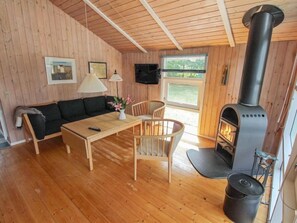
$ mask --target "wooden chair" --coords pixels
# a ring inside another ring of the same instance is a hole
[[[134,138],[134,180],[138,179],[137,178],[137,159],[154,160],[168,160],[168,177],[169,183],[171,183],[172,161],[172,157],[175,150],[181,138],[184,131],[184,124],[178,121],[169,119],[153,119],[151,120],[145,120],[143,124],[144,130],[142,135],[135,135]]]
[[[144,120],[147,119],[160,119],[164,118],[165,107],[165,103],[162,101],[152,100],[148,100],[150,101],[145,101],[137,103],[133,105],[132,106],[132,114],[133,116],[137,116]]]

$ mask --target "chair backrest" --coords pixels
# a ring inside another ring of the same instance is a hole
[[[138,116],[148,114],[148,101],[143,101],[132,105],[132,115],[134,116]]]
[[[161,107],[165,106],[165,103],[162,101],[148,101],[148,114],[153,115],[153,112],[157,109],[161,108]]]
[[[152,100],[148,101],[143,101],[132,105],[132,115],[137,116],[147,115],[151,115],[153,119],[154,118],[158,118],[159,119],[164,117],[165,105],[166,104],[162,101]]]
[[[144,120],[144,128],[143,135],[136,138],[140,138],[139,150],[140,154],[145,156],[166,157],[172,155],[176,148],[181,138],[184,131],[184,124],[178,121],[170,119],[154,119],[150,120]]]

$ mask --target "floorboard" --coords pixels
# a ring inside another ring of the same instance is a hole
[[[108,137],[92,144],[94,164],[94,170],[89,172],[85,151],[72,149],[71,154],[68,155],[60,137],[40,142],[40,155],[35,155],[32,142],[22,144],[0,151],[0,222],[201,222],[205,223],[222,222],[231,222],[223,213],[223,204],[227,182],[226,179],[207,179],[198,174],[192,166],[186,156],[186,150],[192,148],[213,147],[213,142],[190,135],[184,136],[177,149],[174,156],[172,181],[169,185],[167,178],[167,162],[138,160],[138,177],[136,183],[133,179],[132,129]],[[267,206],[261,205],[255,222],[259,223],[266,222]]]

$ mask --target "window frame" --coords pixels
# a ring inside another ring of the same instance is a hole
[[[183,79],[185,77],[169,77],[165,75],[162,74],[165,74],[167,72],[186,73],[194,73],[203,74],[205,75],[207,71],[208,58],[208,54],[204,53],[202,54],[198,54],[180,55],[165,55],[161,57],[162,63],[162,70],[161,68],[162,76],[165,78],[179,78]],[[182,57],[180,58],[191,57],[197,57],[199,56],[204,56],[205,58],[204,70],[197,69],[199,70],[193,69],[168,69],[164,68],[165,66],[165,59],[168,58],[175,58]],[[203,79],[198,77],[199,78],[187,78],[193,80],[199,79]],[[203,78],[204,80],[204,75]]]

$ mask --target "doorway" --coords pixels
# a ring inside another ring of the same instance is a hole
[[[8,134],[6,125],[4,117],[4,114],[1,102],[0,100],[0,148],[5,148],[9,146],[8,141],[7,143]]]

